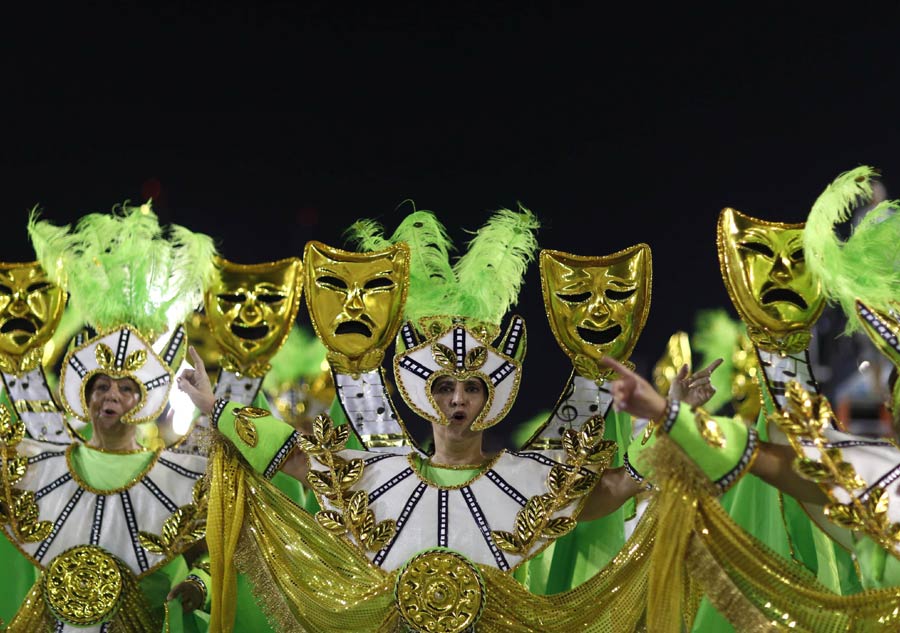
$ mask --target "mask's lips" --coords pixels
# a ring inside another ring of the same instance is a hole
[[[622,327],[617,324],[605,329],[598,330],[581,327],[577,327],[576,330],[580,337],[587,342],[594,345],[602,345],[610,343],[622,334]]]
[[[341,322],[334,330],[335,335],[352,334],[356,334],[364,336],[368,338],[372,337],[372,331],[366,324],[361,321],[355,320]]]
[[[13,332],[25,332],[34,335],[37,331],[37,327],[33,322],[28,319],[18,317],[7,320],[0,328],[0,334],[7,334]]]
[[[767,305],[778,302],[782,302],[791,303],[803,310],[807,309],[808,305],[801,295],[794,291],[787,288],[775,288],[765,291],[762,295],[762,304]]]
[[[246,326],[235,323],[233,323],[230,328],[232,333],[239,338],[251,340],[257,340],[265,337],[269,331],[269,326],[265,324],[257,326]]]

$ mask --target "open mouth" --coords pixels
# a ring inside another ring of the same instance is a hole
[[[602,330],[597,330],[580,327],[576,327],[577,334],[585,341],[594,345],[602,345],[610,343],[616,339],[622,332],[622,327],[619,325],[615,325]]]
[[[341,322],[334,330],[335,335],[352,334],[356,334],[364,336],[368,338],[372,336],[372,331],[367,325],[360,321],[356,320]]]
[[[230,328],[233,334],[240,338],[251,340],[257,340],[265,337],[269,331],[269,327],[265,324],[257,326],[244,326],[239,324],[233,323]]]
[[[15,332],[23,332],[32,335],[36,333],[37,329],[36,325],[27,319],[19,317],[7,320],[0,328],[0,334],[7,334]]]
[[[774,288],[763,293],[762,298],[762,304],[767,305],[779,302],[784,302],[793,304],[803,310],[808,309],[808,304],[798,293],[786,288]]]

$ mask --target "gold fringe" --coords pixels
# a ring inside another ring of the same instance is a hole
[[[17,612],[6,629],[9,633],[33,633],[39,631],[49,631],[54,628],[55,620],[50,613],[43,598],[41,590],[41,584],[38,580],[34,584]]]
[[[695,535],[689,540],[687,566],[691,578],[696,580],[702,587],[706,588],[705,594],[716,609],[728,620],[733,623],[741,622],[741,633],[765,633],[777,629],[750,603],[714,558],[699,538]]]
[[[235,450],[223,441],[213,444],[207,468],[210,481],[206,537],[210,558],[211,594],[210,631],[231,631],[236,613],[237,591],[234,557],[243,522],[245,504],[244,479],[238,465]]]
[[[648,613],[648,628],[655,633],[681,633],[683,626],[690,630],[699,599],[686,572],[685,564],[689,539],[694,528],[699,498],[712,496],[716,489],[702,472],[666,434],[658,436],[656,443],[646,450],[642,458],[653,473],[660,491],[657,495],[659,523],[665,526],[656,536],[656,543],[652,553],[649,574],[648,601],[653,607]]]
[[[279,590],[277,584],[266,566],[258,563],[262,560],[262,554],[249,537],[245,530],[241,537],[235,557],[235,567],[240,573],[244,574],[249,582],[255,601],[275,630],[282,631],[296,630],[297,624],[289,607]]]

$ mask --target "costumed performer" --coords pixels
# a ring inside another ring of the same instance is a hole
[[[183,356],[186,338],[180,322],[198,303],[212,272],[213,241],[175,225],[165,234],[148,204],[83,217],[73,231],[31,218],[28,231],[39,260],[53,282],[70,292],[70,302],[98,335],[73,345],[64,356],[60,381],[61,403],[68,415],[93,425],[90,443],[74,441],[66,447],[24,438],[24,424],[6,408],[1,413],[4,534],[40,572],[40,577],[9,626],[9,631],[143,631],[180,630],[181,611],[201,607],[206,587],[200,575],[190,574],[181,553],[204,535],[204,458],[142,448],[136,440],[136,425],[158,420],[167,404],[175,367]],[[181,596],[182,607],[166,605],[171,590]],[[185,619],[185,631],[197,623]]]
[[[393,334],[400,327],[393,373],[403,400],[432,427],[434,453],[345,450],[351,425],[333,426],[324,415],[315,421],[312,435],[303,435],[260,410],[215,399],[203,369],[185,370],[178,382],[226,439],[212,454],[209,540],[214,582],[211,629],[227,632],[233,619],[234,567],[253,574],[258,595],[284,630],[345,631],[392,631],[401,623],[415,631],[514,630],[569,631],[633,631],[644,620],[646,553],[652,545],[652,521],[643,522],[631,544],[602,571],[573,591],[544,597],[531,594],[508,573],[583,520],[612,512],[641,488],[623,468],[608,468],[616,443],[603,440],[603,420],[600,415],[563,435],[561,451],[484,452],[482,432],[505,417],[518,391],[525,340],[524,320],[514,315],[502,336],[498,322],[517,297],[523,273],[536,248],[534,215],[525,210],[497,212],[473,239],[466,254],[450,266],[445,230],[430,213],[419,211],[406,218],[396,232],[406,238],[378,241],[378,227],[365,228],[367,242],[383,249],[357,254],[311,241],[305,251],[307,301],[314,327],[328,348],[331,367],[358,376],[377,367]],[[314,518],[290,503],[265,481],[279,468],[309,482],[323,508]],[[401,314],[410,319],[400,328]]]

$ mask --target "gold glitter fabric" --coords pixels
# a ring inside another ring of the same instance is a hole
[[[247,466],[230,446],[223,443],[214,447],[210,463],[211,485],[207,532],[213,581],[211,633],[230,631],[234,618],[237,570],[248,575],[259,603],[278,630],[316,633],[409,631],[397,603],[397,578],[403,569],[387,572],[378,567],[348,541],[334,535]],[[490,566],[476,566],[484,582],[484,605],[474,629],[480,633],[537,631],[567,633],[578,631],[602,633],[627,633],[644,630],[648,573],[655,529],[655,511],[651,505],[634,534],[618,556],[598,574],[574,590],[549,596],[533,595],[510,575]]]
[[[662,436],[652,450],[653,468],[660,491],[657,495],[658,524],[650,571],[647,626],[654,633],[679,632],[690,627],[693,601],[702,593],[740,631],[800,631],[816,633],[900,631],[900,588],[873,590],[846,596],[837,595],[822,585],[806,569],[784,560],[733,522],[712,494],[713,490],[697,468],[668,438]]]

